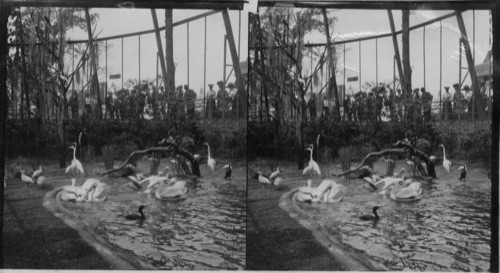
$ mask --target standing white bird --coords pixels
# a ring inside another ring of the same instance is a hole
[[[278,177],[279,176],[280,176],[281,171],[279,167],[279,165],[276,169],[276,171],[272,172],[269,177],[269,179],[274,179]]]
[[[442,147],[443,151],[443,163],[442,163],[444,168],[445,168],[448,173],[450,172],[450,168],[454,166],[453,165],[450,161],[446,159],[445,148],[443,144],[438,145],[441,147]]]
[[[78,173],[79,172],[83,174],[84,174],[84,172],[83,167],[81,163],[76,157],[76,143],[72,143],[74,144],[68,147],[69,149],[73,149],[73,158],[70,165],[67,167],[65,173],[67,173],[71,171],[74,172]]]
[[[37,170],[33,172],[32,177],[35,180],[44,173],[43,166],[42,168],[41,164]]]
[[[213,172],[214,172],[216,164],[216,161],[211,157],[210,152],[210,148],[208,143],[204,143],[207,147],[208,151],[207,164],[210,168],[212,171]]]
[[[309,162],[308,167],[306,167],[303,171],[303,175],[311,171],[317,172],[316,173],[321,176],[321,172],[318,164],[313,160],[312,155],[313,151],[312,144],[310,147],[305,150],[310,150],[310,158]]]
[[[28,185],[32,184],[34,185],[35,183],[33,179],[29,176],[25,174],[25,170],[21,170],[20,173],[21,171],[21,180]]]

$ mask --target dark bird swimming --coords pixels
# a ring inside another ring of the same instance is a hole
[[[127,215],[124,217],[129,220],[142,220],[146,218],[144,212],[143,214],[143,210],[146,206],[144,205],[142,205],[138,207],[139,214],[136,213]]]
[[[360,219],[364,221],[377,220],[381,219],[380,218],[379,214],[378,216],[377,210],[379,209],[379,206],[374,206],[372,210],[372,211],[374,215],[364,215],[360,216]]]

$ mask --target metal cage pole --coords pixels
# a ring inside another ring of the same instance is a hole
[[[222,94],[220,95],[224,94],[225,89],[226,85],[226,53],[227,47],[226,49],[227,39],[227,35],[225,35],[224,38],[224,47],[223,70],[223,79]],[[223,105],[222,110],[222,118],[225,119],[225,108]],[[224,99],[225,99],[224,96],[221,96],[222,102],[222,104],[225,104]],[[218,110],[220,109],[218,106]]]
[[[439,105],[439,109],[440,117],[442,117],[442,21],[440,21],[440,76],[439,95],[439,99],[440,97]]]
[[[346,60],[345,56],[346,52],[345,47],[345,43],[343,46],[343,74],[344,91],[345,94],[347,92],[345,92],[346,90],[346,67],[345,58]]]
[[[189,71],[190,73],[189,64],[190,63],[189,56],[189,22],[185,25],[187,25],[187,54],[186,52],[187,56],[187,84],[189,87]]]
[[[375,69],[376,73],[376,84],[378,87],[378,39],[375,39],[375,43],[376,45],[375,49],[376,53],[375,55],[376,59]]]
[[[106,67],[105,71],[106,75],[106,86],[108,86],[108,42],[106,39],[105,44],[105,57]]]
[[[123,70],[124,64],[123,66],[124,57],[123,38],[121,38],[121,54],[122,52],[121,57],[121,86],[122,90],[124,88],[123,79],[124,79]]]
[[[207,34],[206,36],[207,23],[206,16],[204,19],[204,69],[203,74],[204,72],[203,91],[203,112],[206,112],[207,109],[206,104],[206,48],[207,48],[206,44]],[[204,116],[207,117],[207,114]]]
[[[425,89],[426,85],[426,64],[425,47],[425,36],[426,38],[425,31],[426,33],[426,28],[424,25],[423,30],[423,86]]]
[[[158,77],[159,77],[158,73],[159,59],[159,54],[157,51],[156,66],[156,88],[158,91]]]
[[[141,35],[138,35],[138,63],[139,61],[138,66],[138,82],[140,85],[141,79]]]
[[[473,57],[474,63],[476,59],[475,58],[475,51],[476,53],[475,44],[475,10],[473,10],[473,47],[472,45],[473,51]]]
[[[359,91],[361,91],[361,85],[362,87],[361,78],[361,41],[358,42],[359,48],[359,55],[358,53],[359,61]]]

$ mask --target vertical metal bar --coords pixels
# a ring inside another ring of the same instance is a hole
[[[159,54],[157,51],[156,66],[156,89],[158,89],[158,70],[159,60],[160,56],[159,58]]]
[[[396,56],[393,56],[393,90],[396,91],[395,88],[395,83],[396,79],[395,75],[396,65]]]
[[[241,55],[240,54],[240,50],[241,44],[240,46],[241,40],[241,10],[239,10],[239,19],[238,36],[238,57],[239,59]]]
[[[376,85],[378,85],[378,40],[376,37],[375,41],[376,45],[375,49],[376,53],[375,56],[376,54],[376,66],[375,64],[376,68],[375,66],[376,74]]]
[[[440,21],[440,79],[439,92],[439,96],[440,100],[439,101],[440,117],[442,117],[442,21]]]
[[[458,82],[459,86],[459,90],[461,90],[461,84],[462,80],[461,76],[462,68],[462,38],[459,38],[459,77]]]
[[[190,73],[189,65],[189,61],[190,63],[189,58],[189,21],[187,24],[187,84],[189,87],[189,71]]]
[[[204,72],[203,90],[203,111],[205,111],[207,110],[206,103],[206,49],[207,31],[206,33],[207,27],[207,20],[205,16],[204,21],[204,67],[203,74]],[[207,117],[207,115],[204,116]]]
[[[227,41],[227,35],[225,35],[224,38],[224,47],[223,70],[223,82],[222,91],[224,91],[226,86],[226,53],[227,47],[226,49]],[[222,117],[224,120],[225,116],[225,107],[222,107]],[[222,95],[222,99],[224,100],[224,98]],[[224,101],[221,103],[225,103]],[[220,110],[219,106],[218,109]]]
[[[312,66],[313,59],[313,49],[311,46],[310,51],[311,54],[310,59],[310,67],[311,79],[312,81],[313,65]],[[313,86],[311,83],[311,96],[313,93]]]
[[[426,83],[426,68],[425,61],[426,63],[425,52],[425,37],[426,37],[425,33],[426,29],[424,25],[423,30],[423,86],[425,89]]]
[[[140,85],[141,79],[141,35],[138,35],[138,63],[139,61],[138,68],[138,75],[139,83]]]
[[[121,38],[121,54],[122,52],[121,61],[121,88],[123,89],[124,86],[123,81],[124,77],[123,73],[123,69],[124,65],[123,64],[124,59],[123,55],[124,57],[123,38]]]
[[[73,73],[75,73],[75,69],[74,64],[75,53],[74,44],[72,44],[72,69]],[[75,82],[73,79],[72,84],[72,90],[73,88],[72,92],[74,96],[75,86],[74,88],[75,84]]]
[[[473,58],[475,64],[475,51],[476,53],[475,44],[475,10],[473,10],[473,44],[472,48],[473,52]]]
[[[344,90],[344,94],[347,88],[346,87],[346,66],[345,59],[346,61],[345,54],[346,54],[345,43],[343,45],[343,78]]]
[[[361,91],[361,84],[362,86],[361,81],[361,41],[358,42],[359,48],[359,55],[358,53],[359,61],[358,59],[359,63],[359,91]]]
[[[106,66],[106,72],[105,70],[106,76],[106,86],[108,86],[108,40],[106,40],[105,45],[105,50]]]

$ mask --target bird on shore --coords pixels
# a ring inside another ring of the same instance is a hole
[[[83,174],[84,174],[84,170],[82,164],[76,157],[76,151],[77,145],[78,144],[74,143],[67,148],[69,149],[73,149],[73,158],[70,165],[66,168],[65,173],[72,172],[78,173],[79,172]]]
[[[269,179],[263,175],[262,174],[261,172],[258,172],[257,178],[260,183],[267,184],[271,185],[271,183]]]
[[[208,143],[204,143],[207,147],[208,151],[207,164],[210,168],[212,171],[213,172],[214,172],[216,164],[216,161],[211,157],[210,152],[210,147]]]
[[[374,215],[363,215],[358,218],[363,221],[369,221],[374,220],[376,221],[380,219],[380,217],[377,212],[377,210],[381,207],[377,206],[374,206],[372,210],[372,211]]]
[[[43,167],[40,165],[38,169],[34,171],[31,177],[35,180],[44,173]]]
[[[445,146],[442,144],[440,144],[439,147],[442,147],[443,151],[443,162],[442,164],[444,168],[445,168],[448,173],[450,172],[450,168],[453,167],[453,163],[452,165],[451,161],[447,160],[446,157],[445,150]]]
[[[144,213],[143,214],[143,209],[147,206],[145,205],[140,205],[138,209],[139,214],[135,213],[131,214],[125,216],[126,219],[131,220],[144,220],[146,217]]]
[[[459,171],[461,171],[459,181],[465,182],[467,174],[467,167],[465,164],[458,168]]]
[[[229,163],[221,168],[226,170],[224,178],[227,181],[232,179],[230,178],[232,174],[232,167],[231,163]]]
[[[275,186],[280,186],[282,182],[282,178],[279,176],[275,178],[273,182]]]
[[[313,145],[311,144],[306,150],[310,151],[310,158],[308,166],[303,171],[303,175],[311,171],[321,176],[321,171],[319,165],[314,161],[312,156],[313,152]]]
[[[29,186],[30,184],[35,185],[35,181],[29,176],[25,174],[25,170],[22,170],[20,171],[21,175],[21,180]]]
[[[272,172],[269,177],[269,179],[274,179],[278,177],[279,176],[280,176],[281,171],[279,167],[279,165],[276,169],[276,171]]]

